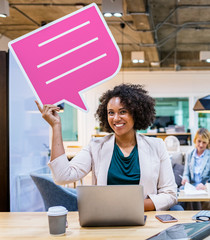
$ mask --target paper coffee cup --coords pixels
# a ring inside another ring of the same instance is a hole
[[[49,208],[47,213],[48,217],[49,225],[49,230],[50,234],[55,235],[61,235],[65,234],[66,230],[66,220],[68,211],[65,207],[61,206],[54,206]]]

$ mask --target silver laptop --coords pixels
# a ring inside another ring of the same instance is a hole
[[[143,187],[139,185],[110,185],[106,186],[77,186],[77,196],[79,215],[79,219],[81,227],[92,226],[127,226],[144,225],[145,222],[144,217],[144,204]]]

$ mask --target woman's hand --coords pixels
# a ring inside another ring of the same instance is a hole
[[[205,190],[206,188],[206,186],[201,183],[197,185],[196,188],[198,190]]]
[[[181,183],[183,185],[185,185],[186,182],[190,182],[186,179],[183,179]]]
[[[41,113],[43,118],[50,124],[52,128],[57,125],[61,123],[59,114],[57,113],[60,109],[60,108],[54,105],[50,105],[50,104],[43,105],[43,109],[38,102],[39,101],[35,101],[36,104],[38,108]]]
[[[146,198],[148,199],[144,199],[144,211],[154,211],[155,210],[155,206],[153,202],[150,198]]]

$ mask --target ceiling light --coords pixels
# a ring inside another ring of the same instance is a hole
[[[160,67],[160,62],[152,62],[150,63],[152,67]]]
[[[109,17],[113,16],[118,17],[122,17],[123,15],[123,0],[102,0],[102,12],[105,17]]]
[[[84,7],[85,5],[82,3],[76,3],[75,6],[77,9],[80,9]]]
[[[210,51],[200,51],[200,61],[203,61],[210,62]]]
[[[138,59],[133,59],[132,62],[134,63],[138,63],[139,62]]]
[[[0,0],[0,17],[5,17],[9,16],[9,2],[6,0]]]
[[[132,51],[131,54],[131,59],[133,63],[144,63],[145,59],[144,56],[144,52],[142,51]]]
[[[204,113],[210,113],[210,95],[209,95],[207,96],[206,96],[197,100],[193,109],[195,111],[201,112]]]
[[[114,13],[114,16],[117,17],[122,17],[122,13]]]
[[[110,13],[104,13],[104,16],[107,17],[112,17],[112,14]]]

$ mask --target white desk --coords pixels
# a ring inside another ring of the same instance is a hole
[[[178,201],[181,202],[209,202],[210,200],[210,194],[206,194],[192,195],[187,195],[183,192],[182,192],[178,194]]]

